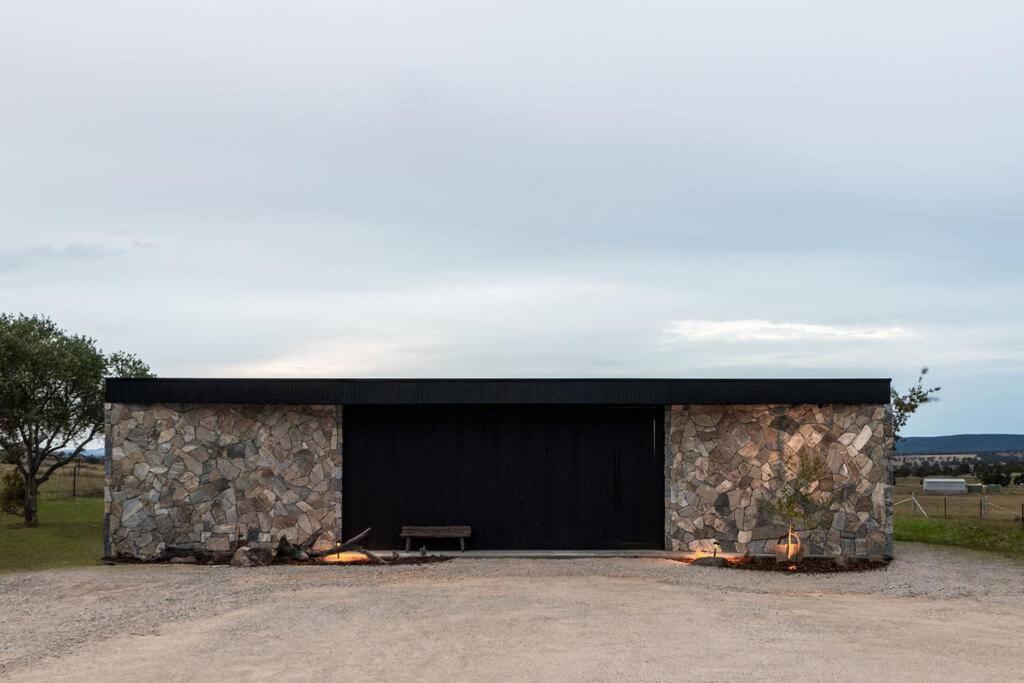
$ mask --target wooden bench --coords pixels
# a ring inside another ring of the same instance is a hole
[[[405,550],[410,552],[411,540],[414,538],[458,538],[460,542],[461,551],[465,553],[465,540],[471,536],[471,526],[403,526],[401,530],[400,537],[405,538]]]

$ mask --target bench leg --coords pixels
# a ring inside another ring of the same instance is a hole
[[[461,552],[465,552],[465,538],[460,537],[460,542]]]
[[[405,550],[407,552],[411,551],[410,550],[411,541],[411,537],[406,537]]]

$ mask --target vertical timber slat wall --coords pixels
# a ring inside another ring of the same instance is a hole
[[[663,407],[561,406],[346,406],[344,411],[345,465],[342,521],[345,538],[373,526],[368,548],[398,548],[400,526],[467,524],[473,527],[470,549],[582,549],[663,548],[664,510]]]

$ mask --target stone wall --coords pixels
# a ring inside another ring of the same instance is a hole
[[[282,535],[299,542],[321,529],[329,542],[341,528],[341,406],[110,404],[107,408],[107,459],[106,526],[107,554],[151,558],[168,546],[225,553],[244,543],[272,544]],[[889,484],[891,428],[885,406],[673,406],[666,408],[666,549],[703,549],[716,540],[725,552],[767,552],[785,528],[762,511],[762,502],[772,497],[787,478],[791,480],[802,453],[821,462],[822,474],[814,488],[815,505],[804,535],[812,554],[867,556],[891,555],[892,496]]]
[[[764,405],[758,406],[672,406],[666,409],[666,548],[676,550],[707,550],[717,540],[724,552],[770,553],[777,539],[787,529],[762,510],[762,502],[771,498],[784,480],[794,480],[801,453],[820,462],[821,478],[812,486],[815,505],[805,527],[812,530],[802,534],[810,554],[864,556],[891,556],[892,528],[892,493],[889,485],[891,422],[884,406],[781,406]]]
[[[248,541],[269,545],[283,535],[294,541],[303,541],[315,531],[323,529],[325,540],[333,540],[341,518],[341,407],[323,406],[157,404],[153,405],[107,405],[107,450],[106,513],[107,554],[149,558],[170,546],[225,553]]]

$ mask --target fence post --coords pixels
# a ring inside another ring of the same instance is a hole
[[[943,497],[944,505],[943,504],[944,510],[944,519],[948,519],[948,499],[947,497]]]
[[[984,504],[985,500],[983,496],[979,501],[979,518],[984,520],[985,516]]]

